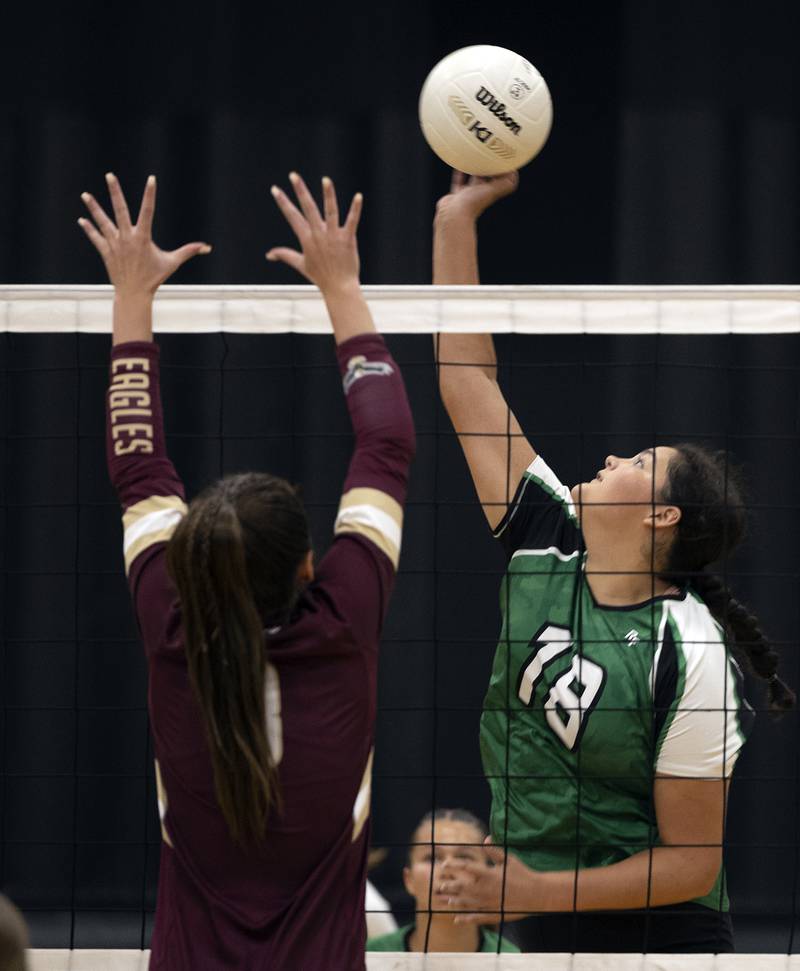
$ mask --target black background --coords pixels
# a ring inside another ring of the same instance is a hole
[[[360,239],[365,283],[428,283],[431,213],[449,178],[418,134],[415,99],[428,68],[447,52],[471,42],[516,48],[541,69],[554,96],[555,120],[549,144],[526,171],[518,195],[483,219],[482,279],[490,283],[795,283],[798,276],[798,162],[797,7],[794,3],[527,5],[521,10],[389,0],[371,9],[341,6],[139,5],[17,9],[5,22],[0,50],[0,283],[104,283],[102,267],[76,225],[83,188],[103,196],[103,171],[115,170],[133,196],[151,170],[160,177],[156,237],[166,246],[206,238],[215,252],[184,268],[177,283],[296,283],[290,271],[263,263],[265,249],[290,240],[267,191],[295,167],[312,180],[329,173],[345,195],[362,189],[366,203]],[[144,711],[144,671],[120,573],[119,526],[102,464],[102,399],[107,340],[99,337],[4,337],[2,881],[8,893],[26,907],[39,945],[138,946],[148,935],[141,911],[152,908],[158,841]],[[753,504],[751,536],[732,569],[737,591],[750,600],[781,647],[788,678],[796,685],[798,338],[557,338],[500,340],[505,385],[526,430],[567,482],[596,469],[605,454],[690,435],[729,446],[748,467]],[[477,751],[477,716],[498,628],[497,577],[503,564],[481,521],[460,454],[436,399],[428,337],[405,337],[390,342],[406,373],[420,435],[401,575],[384,645],[374,803],[374,845],[400,845],[431,803],[488,809]],[[191,493],[220,472],[263,465],[304,483],[319,548],[324,549],[350,442],[328,341],[320,338],[165,337],[165,392],[172,453]],[[744,948],[787,949],[795,899],[798,781],[795,715],[775,726],[763,715],[739,765],[731,802],[729,844],[731,890]],[[399,905],[399,847],[373,876]]]

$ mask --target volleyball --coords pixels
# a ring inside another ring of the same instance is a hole
[[[548,88],[542,76],[532,64],[511,50],[492,45],[474,45],[457,50],[444,58],[432,69],[423,85],[419,102],[419,117],[423,134],[432,150],[447,164],[470,175],[493,176],[519,169],[533,159],[546,142],[552,124],[552,103]]]

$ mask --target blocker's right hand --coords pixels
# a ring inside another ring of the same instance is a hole
[[[489,207],[500,199],[513,193],[517,189],[519,182],[519,174],[515,171],[503,175],[490,177],[470,176],[454,169],[452,176],[450,192],[439,200],[436,207],[437,215],[447,216],[457,212],[476,219]]]
[[[344,223],[341,227],[334,183],[327,176],[322,180],[324,211],[323,216],[303,179],[293,171],[289,176],[300,207],[300,211],[280,188],[273,186],[271,191],[279,208],[295,234],[302,251],[284,247],[271,248],[266,255],[267,260],[284,262],[319,287],[323,293],[339,290],[359,281],[360,264],[356,236],[363,200],[360,192],[355,195]]]
[[[100,255],[118,297],[152,298],[159,286],[187,261],[197,255],[211,253],[211,247],[203,242],[192,242],[172,251],[161,250],[152,240],[152,228],[156,198],[156,180],[154,175],[148,176],[136,224],[132,222],[126,199],[118,180],[112,173],[106,173],[106,180],[114,214],[113,221],[94,196],[87,192],[82,193],[82,199],[94,221],[82,217],[77,221]]]

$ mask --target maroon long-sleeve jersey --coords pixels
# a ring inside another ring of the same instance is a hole
[[[364,887],[368,841],[378,642],[399,554],[408,468],[414,449],[413,425],[400,372],[378,334],[356,336],[336,349],[356,439],[331,545],[286,626],[265,631],[268,663],[265,678],[268,739],[278,766],[283,811],[271,813],[264,841],[245,850],[233,843],[215,796],[212,767],[200,711],[189,682],[179,602],[166,568],[166,543],[186,510],[183,485],[166,454],[159,387],[158,348],[154,343],[127,343],[113,348],[107,412],[107,450],[110,475],[123,507],[125,565],[148,664],[148,702],[154,742],[163,843],[150,968],[156,971],[273,971],[346,971],[364,968]]]

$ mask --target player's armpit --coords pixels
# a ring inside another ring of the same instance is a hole
[[[699,881],[709,884],[704,892],[709,892],[713,886],[722,864],[722,853],[728,786],[728,780],[720,778],[688,778],[658,775],[654,781],[654,802],[661,845],[679,847],[691,854],[693,869]]]

